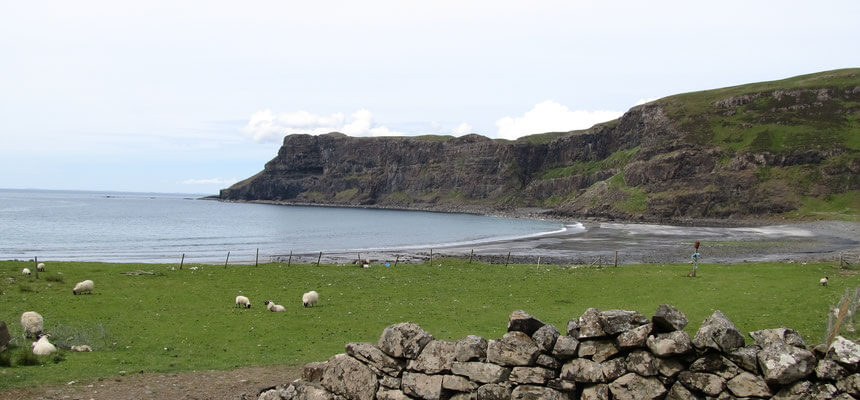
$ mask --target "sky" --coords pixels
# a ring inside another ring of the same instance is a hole
[[[534,133],[580,129],[618,117],[634,105],[673,94],[783,78],[820,71],[860,66],[859,1],[560,1],[273,1],[29,1],[0,1],[0,188],[23,188],[217,194],[219,190],[258,172],[274,157],[286,134],[340,132],[355,136],[480,134],[488,137],[510,139]]]

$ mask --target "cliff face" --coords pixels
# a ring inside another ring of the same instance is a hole
[[[464,210],[490,210],[520,207],[544,207],[559,215],[652,220],[707,218],[758,217],[777,214],[802,217],[829,210],[839,218],[856,218],[860,185],[860,69],[827,72],[779,81],[673,96],[633,108],[617,120],[582,131],[537,135],[514,141],[494,140],[474,134],[456,138],[446,136],[355,138],[336,133],[318,136],[288,135],[277,155],[260,173],[221,191],[222,200],[265,200],[308,203]]]

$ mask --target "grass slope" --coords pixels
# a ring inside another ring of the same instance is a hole
[[[225,369],[256,365],[293,364],[324,360],[343,351],[345,342],[377,340],[384,327],[402,321],[416,322],[439,339],[456,340],[473,333],[489,339],[503,336],[509,312],[520,308],[563,330],[570,319],[578,317],[589,307],[636,310],[650,317],[661,303],[676,305],[691,321],[686,330],[693,336],[703,319],[719,308],[744,332],[786,326],[796,329],[811,343],[819,343],[824,334],[828,306],[835,304],[846,289],[860,285],[860,279],[852,273],[841,273],[830,264],[794,264],[764,263],[733,265],[701,265],[698,279],[685,278],[689,265],[651,265],[610,268],[573,268],[558,266],[468,264],[461,260],[441,260],[429,265],[403,265],[396,268],[329,266],[267,264],[259,266],[201,266],[196,270],[170,270],[166,265],[51,262],[39,278],[21,276],[20,270],[31,263],[10,261],[0,262],[0,318],[9,324],[14,346],[5,356],[12,366],[0,367],[0,389],[44,383],[57,383],[138,372]],[[40,312],[55,344],[89,344],[96,350],[91,353],[62,352],[57,363],[53,357],[41,358],[36,366],[19,365],[20,358],[29,353],[29,341],[21,340],[20,313],[31,310]],[[301,293],[315,288],[322,296],[318,307],[305,309],[300,304]],[[91,279],[96,283],[94,294],[74,296],[70,292],[76,281]],[[252,309],[234,308],[234,297],[241,293],[251,298]],[[267,298],[287,307],[284,313],[269,313],[262,304]],[[155,275],[128,276],[121,273],[138,270],[153,270]],[[817,287],[819,277],[830,275],[831,286]]]

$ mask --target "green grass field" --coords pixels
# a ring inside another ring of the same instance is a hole
[[[402,321],[416,322],[438,339],[456,340],[470,334],[498,339],[505,331],[508,313],[521,308],[564,332],[568,320],[579,316],[588,308],[636,310],[650,317],[661,303],[673,304],[689,317],[688,332],[693,335],[703,319],[719,308],[744,332],[785,326],[798,330],[809,343],[820,343],[825,333],[828,308],[848,290],[860,285],[860,279],[851,271],[841,271],[832,264],[806,264],[759,263],[728,265],[701,265],[697,279],[686,278],[688,264],[584,268],[557,266],[469,264],[461,260],[438,260],[431,264],[362,269],[351,266],[287,266],[283,264],[247,265],[196,265],[199,269],[170,270],[168,265],[51,262],[39,278],[22,276],[20,271],[33,263],[9,261],[0,262],[0,319],[8,323],[14,346],[0,358],[0,389],[44,383],[60,383],[133,373],[212,369],[230,369],[242,366],[283,364],[294,365],[323,360],[343,351],[345,342],[377,340],[385,326]],[[90,354],[61,350],[59,357],[45,356],[34,365],[26,365],[31,341],[21,339],[20,313],[31,310],[41,313],[54,344],[88,344],[96,350]],[[95,292],[90,295],[72,296],[73,284],[84,279],[95,280]],[[320,303],[315,308],[302,308],[301,294],[312,289],[320,292]],[[268,298],[286,307],[286,313],[270,313],[262,304]],[[234,297],[240,294],[250,297],[252,309],[234,308]],[[126,275],[122,273],[139,270],[154,271],[155,275]],[[830,276],[830,287],[818,286],[819,277]]]

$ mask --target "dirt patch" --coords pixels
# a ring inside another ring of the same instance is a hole
[[[196,371],[173,373],[150,373],[102,378],[89,382],[73,382],[63,385],[49,385],[32,388],[21,388],[0,392],[0,399],[4,400],[105,399],[200,399],[228,399],[255,398],[262,389],[290,382],[301,377],[301,366],[272,366],[268,367],[248,367],[227,371]]]

